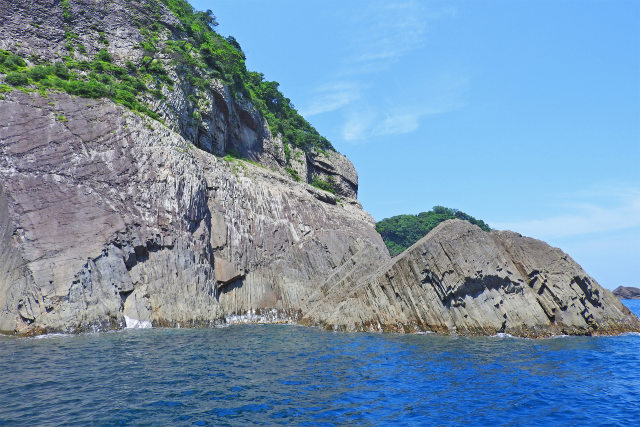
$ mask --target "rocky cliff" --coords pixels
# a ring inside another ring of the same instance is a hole
[[[634,287],[630,287],[620,286],[613,290],[613,294],[617,297],[621,299],[640,299],[640,288]]]
[[[331,313],[311,313],[304,318],[312,324],[319,323],[342,330],[427,331],[451,333],[492,335],[498,333],[507,333],[518,336],[540,337],[558,334],[606,334],[640,330],[640,322],[611,292],[603,288],[565,253],[542,242],[507,231],[482,231],[479,227],[462,220],[449,220],[442,223],[404,253],[385,263],[374,273],[335,287],[344,292],[333,297],[335,307]]]
[[[358,176],[350,160],[333,150],[300,145],[295,139],[284,141],[282,135],[272,135],[269,124],[253,103],[263,101],[247,94],[247,89],[233,90],[223,80],[229,67],[245,67],[242,58],[229,59],[225,56],[242,53],[233,49],[226,40],[205,27],[198,32],[192,30],[173,13],[162,0],[37,0],[0,0],[0,13],[3,19],[0,29],[0,49],[19,55],[32,67],[60,63],[77,70],[80,78],[90,82],[125,82],[130,88],[137,77],[149,89],[138,95],[139,101],[171,129],[199,148],[220,156],[230,153],[259,163],[291,179],[291,172],[296,171],[295,179],[311,183],[316,179],[332,182],[335,193],[344,198],[357,199]],[[199,39],[204,35],[214,35],[218,50],[205,49],[207,42]],[[102,50],[109,54],[108,62],[97,61]],[[225,65],[219,70],[208,63],[217,60]],[[219,53],[220,57],[207,60],[207,55]],[[233,75],[233,79],[249,78],[244,75]],[[273,103],[281,100],[267,98],[266,102]]]
[[[337,202],[335,196],[303,183],[296,183],[274,171],[239,160],[225,160],[198,149],[164,125],[129,112],[107,100],[95,101],[51,93],[46,97],[14,91],[0,102],[0,228],[0,329],[6,332],[78,331],[124,327],[126,317],[159,325],[210,325],[231,315],[259,311],[295,319],[311,294],[332,275],[360,271],[368,264],[352,260],[385,260],[386,249],[371,220],[355,200]]]
[[[164,2],[130,0],[0,1],[0,47],[25,60],[17,69],[29,76],[21,90],[3,84],[9,75],[0,73],[0,245],[0,332],[20,334],[116,329],[133,323],[160,326],[207,326],[239,319],[284,320],[342,330],[430,331],[487,334],[502,332],[528,336],[607,333],[640,330],[639,321],[560,250],[509,232],[486,232],[461,221],[445,222],[400,256],[391,260],[371,218],[357,202],[357,174],[349,161],[335,151],[283,142],[292,136],[276,133],[250,98],[233,92],[223,78],[205,74],[186,79],[182,66],[172,60],[172,43],[190,35]],[[69,64],[69,83],[47,74],[58,60]],[[126,63],[157,63],[162,72],[140,75]],[[141,90],[135,100],[120,93],[141,81],[155,90]],[[149,35],[144,29],[154,26],[154,60],[149,62]],[[308,185],[316,180],[331,184],[333,193]],[[87,85],[103,95],[73,95]]]

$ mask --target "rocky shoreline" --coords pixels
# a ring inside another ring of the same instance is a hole
[[[294,151],[287,157],[281,135],[272,135],[268,122],[250,102],[239,102],[219,80],[211,79],[205,93],[200,125],[196,125],[186,106],[195,89],[175,72],[167,58],[168,73],[176,83],[152,112],[163,118],[156,121],[105,98],[89,99],[55,91],[9,90],[0,101],[0,333],[26,335],[123,329],[129,320],[164,327],[207,327],[247,313],[274,313],[277,318],[292,318],[299,324],[343,331],[432,332],[471,335],[511,334],[515,336],[592,335],[640,331],[640,320],[563,252],[540,241],[505,231],[486,232],[460,219],[443,222],[405,252],[392,259],[371,218],[357,200],[358,177],[350,161],[335,151]],[[0,27],[3,49],[18,48],[21,54],[61,52],[55,26],[63,22],[63,11],[56,1],[41,1],[50,8],[29,8],[32,2],[0,0],[0,15],[8,18]],[[139,60],[143,52],[130,41],[143,38],[131,19],[145,12],[138,2],[112,1],[118,27],[105,27],[101,36],[115,61]],[[87,0],[73,1],[75,7],[86,11],[76,23],[79,31],[103,23],[103,5]],[[174,16],[158,2],[167,41],[180,34]],[[311,185],[316,178],[334,182],[333,193]],[[88,35],[84,44],[90,54],[100,47]],[[24,29],[23,23],[37,18],[44,23]],[[297,158],[295,174],[286,165]],[[223,154],[240,153],[244,160]]]

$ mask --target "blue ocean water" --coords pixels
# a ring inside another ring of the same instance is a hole
[[[197,425],[292,424],[303,425],[367,424],[383,425],[520,424],[528,425],[637,425],[640,419],[640,335],[612,337],[562,337],[540,340],[499,337],[470,338],[429,335],[411,335],[334,333],[311,328],[283,325],[248,325],[214,329],[158,329],[24,339],[0,337],[0,424],[33,425],[118,425],[122,424]],[[624,301],[636,313],[640,313],[640,301]]]

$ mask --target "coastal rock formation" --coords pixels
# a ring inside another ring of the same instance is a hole
[[[125,316],[168,326],[202,326],[224,321],[228,314],[275,310],[294,319],[317,287],[355,258],[369,260],[348,267],[362,275],[366,265],[388,258],[384,244],[374,229],[372,220],[354,199],[337,203],[334,196],[303,183],[295,183],[275,171],[239,160],[227,161],[194,147],[185,139],[156,121],[135,115],[107,100],[97,101],[51,93],[47,97],[15,91],[0,101],[0,314],[0,331],[25,334],[52,331],[81,331],[124,327]]]
[[[640,330],[640,321],[607,290],[602,287],[565,253],[542,242],[508,231],[482,231],[479,227],[462,220],[449,220],[442,223],[404,253],[383,265],[370,276],[337,286],[343,293],[327,296],[335,306],[331,314],[310,313],[303,319],[312,324],[317,323],[343,330],[427,331],[468,334],[486,334],[507,333],[519,336],[538,337],[556,334],[605,334]]]
[[[62,62],[71,56],[75,61],[91,61],[104,48],[117,66],[126,67],[127,63],[140,64],[151,55],[162,67],[172,85],[159,85],[160,99],[149,96],[144,100],[168,127],[199,148],[219,156],[229,152],[259,163],[289,178],[286,168],[304,170],[297,176],[305,182],[311,182],[316,178],[333,182],[335,191],[340,197],[357,199],[358,177],[354,167],[346,157],[332,150],[297,150],[293,147],[286,147],[296,152],[294,158],[287,160],[281,136],[272,135],[266,120],[249,100],[232,96],[228,87],[216,79],[207,79],[206,87],[196,87],[193,82],[176,63],[176,53],[170,49],[171,43],[184,42],[192,39],[181,23],[162,1],[122,0],[99,1],[91,0],[68,0],[68,13],[71,19],[64,19],[64,5],[58,0],[0,0],[0,16],[4,17],[0,29],[0,48],[20,55],[30,64]],[[145,47],[150,41],[149,28],[159,28],[152,55]]]
[[[521,336],[614,333],[640,329],[640,322],[608,291],[602,288],[562,251],[512,232],[486,232],[464,221],[446,221],[401,255],[391,260],[370,218],[356,201],[338,203],[334,196],[303,183],[295,183],[275,171],[240,160],[227,161],[196,148],[179,135],[151,119],[140,117],[106,100],[98,101],[74,98],[64,94],[41,95],[12,92],[0,104],[0,303],[0,331],[23,334],[124,328],[128,319],[160,326],[208,326],[237,315],[261,313],[306,324],[344,330],[427,331],[470,334],[508,333]]]
[[[640,299],[640,288],[634,287],[630,287],[620,286],[613,290],[613,294],[620,299]]]
[[[174,61],[179,53],[200,64],[202,57],[180,48],[195,40],[162,1],[129,0],[17,1],[0,0],[0,47],[20,56],[26,65],[14,66],[28,88],[21,90],[5,85],[6,73],[0,75],[0,305],[0,332],[19,335],[116,329],[131,326],[206,326],[233,321],[289,321],[341,330],[428,331],[471,334],[508,333],[525,336],[615,333],[640,329],[640,321],[560,250],[510,232],[485,232],[462,221],[446,221],[398,257],[391,259],[374,223],[357,200],[358,176],[351,162],[339,153],[308,142],[316,137],[297,115],[299,129],[285,128],[304,142],[297,145],[282,142],[288,132],[272,132],[268,121],[247,96],[232,91],[215,73],[184,76]],[[66,87],[51,76],[50,86],[36,86],[34,65],[63,61],[76,73],[67,83],[105,89],[90,100],[51,89]],[[149,89],[116,99],[108,85],[134,84],[154,81],[154,97]],[[151,42],[163,84],[150,74],[140,75],[126,62],[147,63]],[[94,58],[103,49],[112,58],[113,64]]]

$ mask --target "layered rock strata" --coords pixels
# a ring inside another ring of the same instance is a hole
[[[311,324],[318,323],[342,330],[426,331],[450,333],[491,335],[501,333],[530,337],[541,337],[558,334],[585,335],[617,333],[640,330],[640,322],[610,291],[603,288],[564,252],[543,242],[508,231],[485,232],[476,226],[462,220],[450,220],[442,223],[404,253],[384,264],[370,276],[339,286],[343,293],[333,296],[335,307],[332,313],[310,313],[304,319]]]
[[[0,95],[0,332],[25,335],[52,332],[76,332],[124,328],[128,324],[163,326],[205,326],[234,321],[292,321],[339,330],[426,331],[471,334],[509,333],[524,336],[545,336],[553,334],[601,334],[640,330],[640,321],[560,250],[510,232],[486,232],[461,221],[445,222],[400,256],[391,260],[371,218],[357,202],[358,176],[350,161],[335,151],[301,150],[283,145],[280,135],[272,135],[264,117],[243,96],[231,96],[229,89],[213,77],[198,89],[179,73],[166,46],[185,37],[184,29],[162,2],[131,0],[75,0],[63,3],[57,0],[0,0],[0,48],[22,55],[30,66],[43,61],[56,62],[71,54],[74,61],[90,61],[102,49],[107,49],[115,64],[139,63],[145,54],[143,28],[159,25],[156,57],[174,84],[161,86],[163,98],[144,100],[163,122],[142,117],[110,101],[79,98],[51,91],[41,94],[16,90]],[[336,195],[308,185],[316,179],[332,184]],[[232,151],[253,162],[220,157]],[[83,46],[84,53],[68,49],[70,39]]]
[[[295,183],[275,171],[240,160],[227,161],[194,147],[184,138],[158,122],[135,115],[109,101],[93,101],[60,94],[41,95],[12,92],[0,105],[0,331],[23,334],[113,329],[124,327],[128,319],[160,326],[208,326],[245,314],[266,313],[276,320],[283,319],[340,330],[423,331],[471,334],[508,333],[521,336],[614,333],[640,329],[640,323],[610,292],[603,289],[561,250],[511,232],[485,232],[466,222],[456,220],[443,223],[403,254],[391,260],[372,220],[355,200],[346,203],[305,183]]]
[[[131,113],[109,101],[95,101],[51,93],[48,97],[15,91],[0,101],[0,290],[0,331],[25,334],[54,331],[78,331],[124,327],[126,317],[168,326],[202,326],[224,321],[227,315],[272,310],[297,318],[312,293],[330,276],[338,274],[353,259],[368,260],[351,266],[349,271],[366,269],[371,263],[388,258],[381,238],[374,230],[373,221],[354,199],[337,202],[335,196],[302,183],[295,183],[274,171],[239,160],[226,161],[194,147],[186,139],[157,122]]]
[[[342,198],[357,199],[358,177],[354,167],[346,157],[332,150],[323,151],[313,150],[306,152],[289,147],[296,154],[287,162],[284,145],[279,135],[272,135],[267,122],[249,100],[231,95],[229,89],[217,79],[208,79],[207,88],[196,87],[176,65],[174,55],[167,47],[172,42],[183,42],[190,39],[182,24],[160,0],[111,0],[107,1],[73,0],[68,2],[70,19],[64,18],[62,1],[57,0],[0,0],[0,16],[4,17],[0,29],[0,48],[19,54],[31,65],[43,62],[61,62],[70,57],[77,61],[90,61],[104,48],[111,55],[114,64],[125,67],[128,60],[139,65],[150,53],[143,48],[148,39],[143,30],[153,27],[160,28],[152,57],[162,64],[172,85],[161,85],[162,99],[146,96],[145,101],[167,126],[197,147],[219,156],[232,152],[253,161],[258,162],[290,179],[287,168],[300,169],[299,178],[310,183],[316,178],[333,182],[336,193]],[[70,44],[83,49],[69,50]]]

